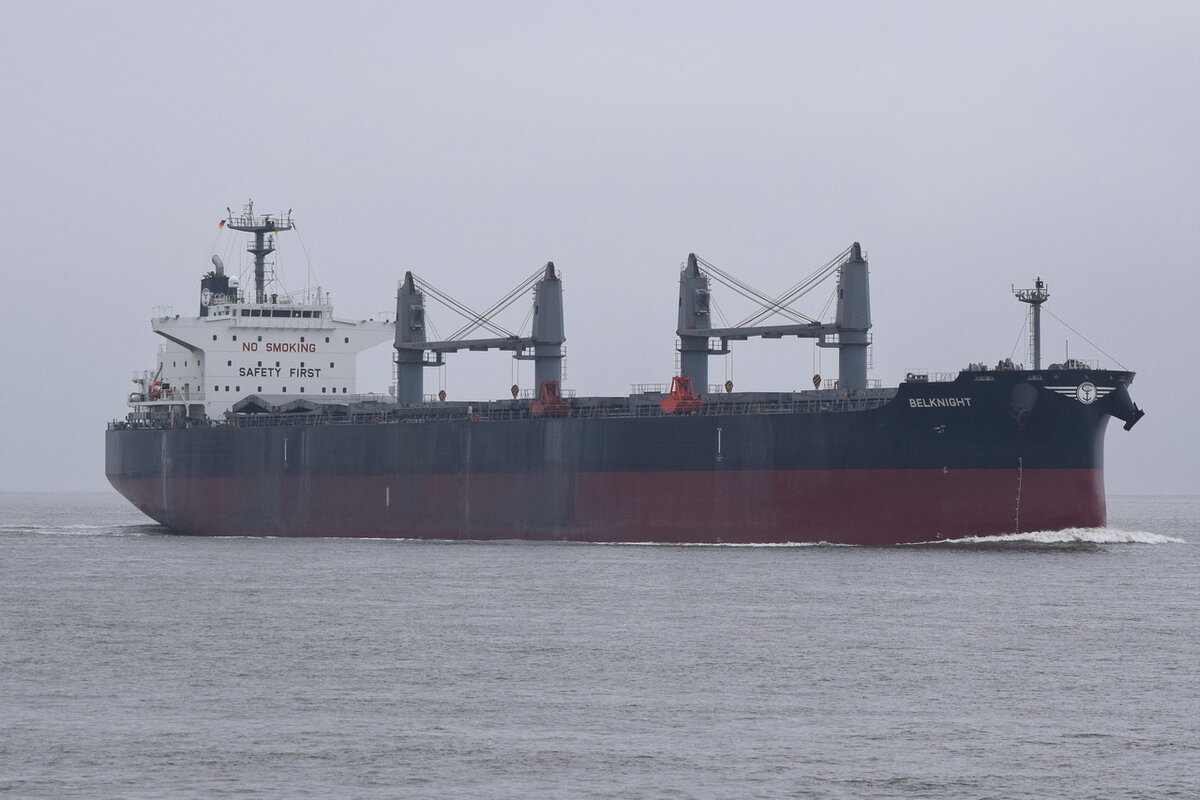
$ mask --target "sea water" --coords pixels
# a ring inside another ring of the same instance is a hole
[[[1200,795],[1200,498],[1110,498],[1110,528],[905,547],[707,547],[178,537],[147,521],[115,494],[0,494],[0,795],[25,798],[1061,798],[1193,798]]]

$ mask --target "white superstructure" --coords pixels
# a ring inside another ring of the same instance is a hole
[[[135,376],[129,405],[136,411],[179,420],[222,419],[237,401],[250,395],[287,396],[316,400],[349,399],[356,394],[356,359],[361,351],[394,339],[395,323],[387,319],[354,321],[335,318],[329,296],[318,289],[297,300],[268,293],[262,259],[274,249],[272,232],[292,229],[291,214],[255,217],[251,202],[240,217],[231,214],[223,226],[256,234],[247,250],[255,255],[255,301],[244,303],[236,279],[225,275],[222,262],[214,256],[214,270],[202,277],[200,316],[158,315],[152,321],[153,330],[168,341],[158,349],[154,367]]]

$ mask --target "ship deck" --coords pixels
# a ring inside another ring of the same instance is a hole
[[[234,405],[235,411],[224,419],[188,420],[182,426],[179,420],[149,415],[142,419],[117,420],[110,423],[109,429],[193,427],[231,427],[403,423],[442,421],[500,421],[529,419],[539,416],[528,399],[507,400],[439,402],[405,405],[381,399],[341,400],[302,399],[291,396],[268,396],[250,395]],[[701,416],[837,413],[869,410],[883,406],[895,397],[897,388],[876,388],[853,394],[837,390],[821,390],[779,393],[761,392],[705,395],[701,406],[685,413]],[[560,418],[625,418],[669,416],[661,406],[667,394],[648,392],[621,397],[596,397],[572,398],[567,406],[541,416]]]

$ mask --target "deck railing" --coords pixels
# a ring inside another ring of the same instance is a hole
[[[415,408],[385,407],[382,403],[379,409],[343,414],[292,413],[278,414],[247,414],[220,420],[186,420],[179,418],[148,418],[116,420],[109,424],[110,429],[155,429],[178,428],[388,424],[405,424],[461,420],[491,422],[537,419],[527,404],[499,404],[430,404]],[[890,401],[891,396],[843,397],[819,398],[711,399],[691,415],[702,416],[837,413],[863,411],[880,407]],[[567,413],[555,418],[635,418],[668,416],[657,403],[636,402],[615,398],[611,403],[587,403],[572,407]]]

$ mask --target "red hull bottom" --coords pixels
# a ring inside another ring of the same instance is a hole
[[[1101,469],[1051,470],[841,470],[633,473],[382,476],[150,479],[109,478],[117,490],[148,516],[182,534],[203,535],[448,539],[517,539],[607,542],[716,543],[807,543],[882,545],[1104,525],[1107,518]]]

